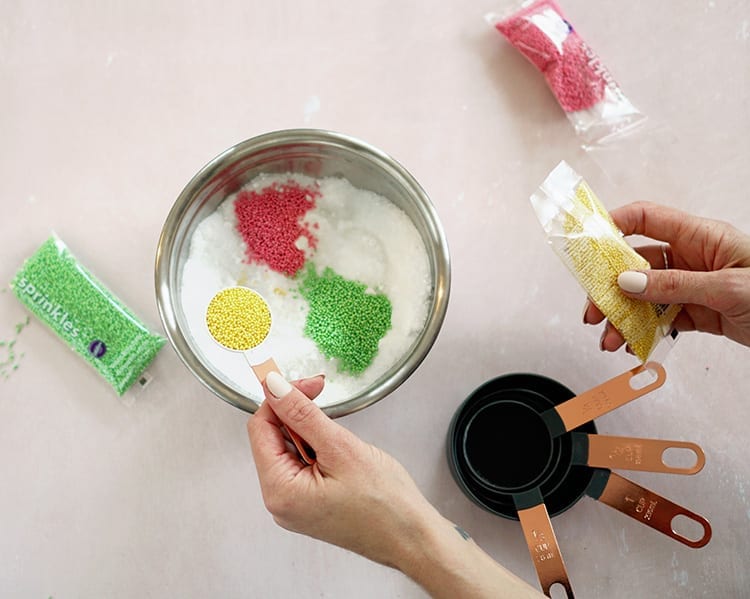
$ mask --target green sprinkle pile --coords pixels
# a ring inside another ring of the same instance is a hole
[[[366,285],[358,281],[348,280],[338,274],[330,268],[325,268],[319,275],[313,263],[307,263],[305,269],[300,271],[299,294],[307,300],[309,307],[304,334],[314,341],[325,357],[338,359],[338,371],[356,375],[362,373],[372,362],[378,351],[379,342],[391,327],[392,306],[387,296],[368,292]]]

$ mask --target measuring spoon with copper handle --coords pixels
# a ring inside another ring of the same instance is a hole
[[[712,534],[710,523],[703,517],[607,469],[595,469],[594,474],[585,492],[589,496],[692,548],[699,548],[704,546],[710,541]],[[696,539],[689,538],[674,529],[673,523],[676,517],[684,517],[698,524],[702,529],[702,535]]]
[[[551,597],[551,588],[555,585],[562,586],[568,599],[573,599],[574,595],[563,559],[556,538],[549,515],[538,487],[526,492],[513,494],[513,499],[529,552],[543,592],[547,597]]]
[[[207,332],[217,344],[226,350],[242,354],[262,385],[270,371],[282,374],[272,356],[267,340],[271,331],[273,320],[270,308],[265,298],[253,289],[239,285],[224,288],[215,293],[206,308],[205,321]],[[294,444],[303,462],[308,465],[314,464],[315,459],[314,451],[306,445],[299,435],[287,427],[282,427]]]
[[[694,443],[689,442],[592,434],[575,432],[570,433],[572,441],[572,464],[603,468],[633,470],[674,474],[692,475],[700,471],[705,466],[705,455],[701,448]],[[687,467],[666,465],[663,454],[670,449],[693,452],[695,459],[694,465]]]
[[[552,437],[556,437],[572,430],[637,398],[642,396],[663,385],[666,379],[666,372],[661,364],[654,362],[649,362],[636,367],[545,411],[541,415],[545,421]],[[648,372],[655,377],[653,381],[638,387],[633,386],[634,379],[640,375],[645,376]]]

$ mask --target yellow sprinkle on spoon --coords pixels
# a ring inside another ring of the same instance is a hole
[[[262,296],[250,288],[238,286],[223,289],[214,295],[206,310],[206,324],[211,335],[219,344],[228,349],[239,351],[248,351],[256,348],[265,340],[270,332],[272,319],[270,309]]]
[[[207,306],[205,320],[209,333],[217,343],[226,349],[243,353],[261,385],[270,371],[281,373],[273,358],[269,357],[257,364],[259,357],[256,351],[267,338],[271,330],[272,318],[270,309],[264,298],[254,290],[241,286],[224,288],[216,293]],[[303,461],[308,465],[314,463],[313,453],[297,434],[287,428],[287,432],[294,443]]]

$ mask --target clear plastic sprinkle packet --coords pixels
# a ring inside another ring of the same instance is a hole
[[[488,14],[485,18],[495,28],[544,75],[548,85],[586,148],[609,143],[643,123],[646,118],[628,99],[598,56],[579,34],[554,0],[507,1],[501,12]]]
[[[109,290],[88,271],[73,255],[62,240],[53,235],[31,256],[26,260],[11,282],[11,286],[18,299],[72,349],[99,372],[121,397],[137,380],[142,387],[149,377],[144,372],[165,342],[164,338],[152,332]]]
[[[673,339],[671,324],[681,309],[681,305],[663,305],[630,298],[621,292],[617,282],[618,275],[627,270],[646,270],[651,265],[627,243],[623,235],[585,180],[563,160],[546,178],[537,192],[530,197],[532,205],[553,249],[576,278],[591,300],[622,335],[632,351],[644,363],[663,339]]]

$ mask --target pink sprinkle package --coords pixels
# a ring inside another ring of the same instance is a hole
[[[554,0],[528,0],[522,3],[516,2],[506,13],[488,15],[487,20],[544,75],[549,86],[563,110],[586,146],[604,144],[645,121],[645,116],[628,100],[597,55],[577,32]]]

